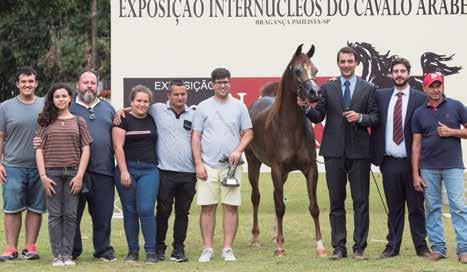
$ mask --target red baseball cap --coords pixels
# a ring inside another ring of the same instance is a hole
[[[442,84],[444,84],[444,77],[442,74],[438,73],[428,73],[424,78],[423,82],[423,86],[429,86],[432,84],[437,81],[441,83]]]

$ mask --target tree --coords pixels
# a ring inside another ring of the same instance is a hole
[[[0,102],[15,95],[17,91],[15,84],[15,71],[19,65],[29,65],[34,67],[38,73],[39,84],[38,93],[41,94],[45,93],[53,82],[75,82],[78,73],[81,69],[92,67],[91,32],[91,0],[32,0],[26,1],[4,0],[0,2]],[[101,79],[110,80],[110,1],[102,0],[97,0],[97,58],[96,69],[100,73]]]

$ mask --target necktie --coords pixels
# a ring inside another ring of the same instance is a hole
[[[393,118],[393,141],[398,145],[402,142],[403,138],[402,119],[402,97],[403,93],[398,91],[397,95],[397,99],[396,103],[394,107]]]
[[[349,81],[345,81],[344,84],[345,88],[344,93],[344,101],[346,109],[344,110],[348,110],[350,107],[351,100],[350,89],[350,83]]]

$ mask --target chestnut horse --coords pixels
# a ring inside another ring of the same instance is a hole
[[[262,162],[270,167],[274,190],[274,199],[277,224],[275,237],[276,241],[275,256],[284,256],[283,217],[285,212],[284,193],[283,187],[289,172],[299,170],[304,174],[306,178],[310,212],[315,226],[318,256],[326,256],[326,251],[322,243],[319,219],[319,209],[316,196],[316,191],[318,175],[317,171],[315,139],[310,122],[306,118],[303,110],[297,106],[297,97],[312,99],[316,98],[317,88],[315,77],[317,70],[310,59],[314,53],[313,44],[306,54],[302,53],[302,45],[300,45],[287,65],[276,93],[276,97],[264,96],[253,103],[249,110],[253,126],[254,138],[245,151],[246,158],[248,162],[248,174],[250,183],[252,187],[251,199],[253,206],[253,233],[252,246],[260,246],[258,219],[258,208],[260,200],[259,184],[259,173]]]

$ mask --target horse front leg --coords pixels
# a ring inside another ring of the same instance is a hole
[[[314,162],[308,169],[304,171],[305,176],[307,181],[307,188],[309,200],[309,211],[313,219],[315,227],[316,246],[316,250],[317,256],[322,257],[328,256],[326,250],[322,241],[322,236],[321,234],[319,216],[320,212],[317,201],[317,196],[316,192],[317,188],[318,176],[317,166]]]
[[[286,177],[283,173],[282,169],[278,166],[272,166],[271,172],[274,188],[274,198],[276,217],[277,228],[276,237],[276,245],[275,256],[281,257],[285,255],[284,241],[283,230],[283,219],[285,212],[285,208],[283,188],[284,182]]]
[[[259,179],[261,163],[254,155],[250,149],[245,150],[245,154],[248,164],[248,175],[250,184],[252,188],[251,196],[251,200],[253,208],[253,219],[252,236],[252,240],[250,245],[257,248],[261,247],[261,243],[259,237],[260,232],[259,230],[258,215],[258,211],[260,202]]]

